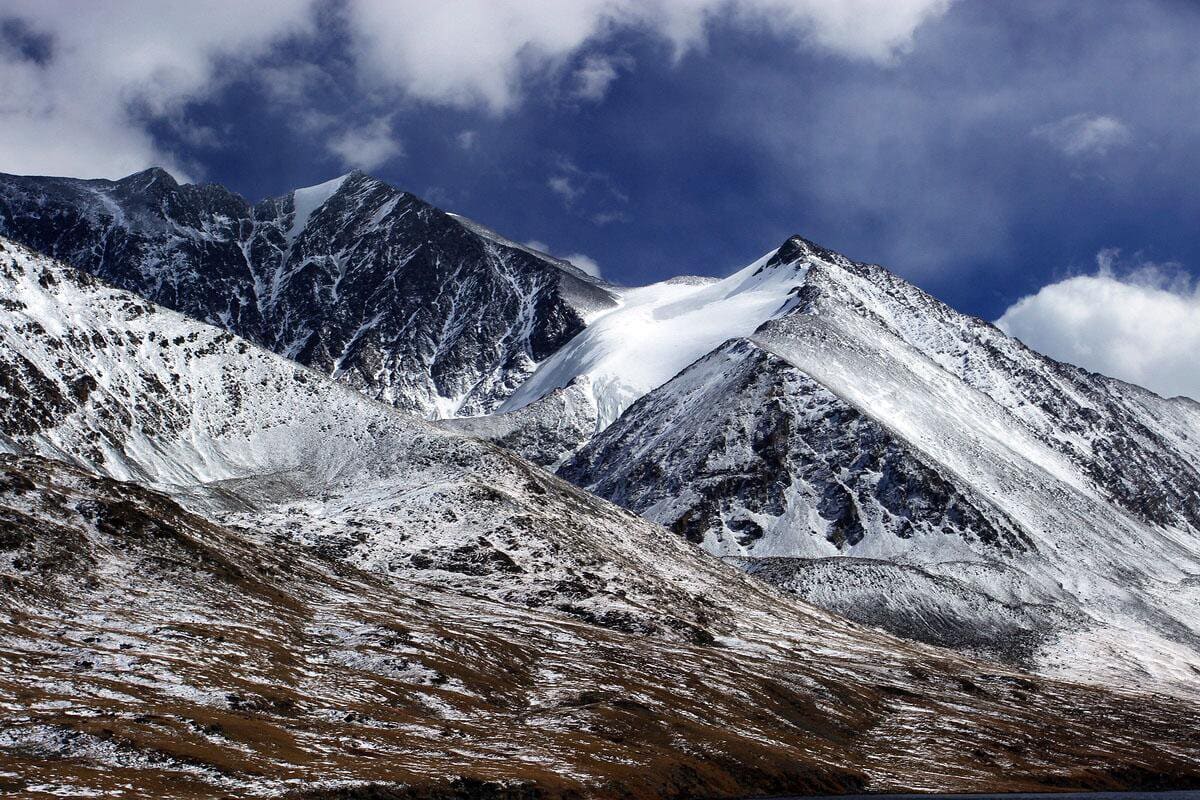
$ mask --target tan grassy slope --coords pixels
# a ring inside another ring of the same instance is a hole
[[[1164,698],[1118,696],[1071,685],[1040,681],[862,632],[872,648],[849,650],[781,637],[724,646],[699,646],[607,630],[557,614],[520,609],[317,560],[287,542],[259,542],[191,515],[160,494],[38,458],[2,456],[0,474],[0,783],[26,797],[57,791],[72,795],[201,797],[331,789],[343,781],[394,782],[490,796],[498,787],[445,783],[450,777],[517,782],[548,796],[646,797],[900,790],[978,791],[1195,785],[1200,779],[1200,744],[1194,740],[1195,708]],[[346,789],[335,796],[410,796]]]

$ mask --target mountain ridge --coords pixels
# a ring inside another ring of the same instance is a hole
[[[182,204],[175,183],[151,170],[124,180],[131,219],[148,206],[192,232],[208,232],[214,248],[249,242],[244,264],[278,264],[255,277],[257,298],[286,309],[269,347],[376,399],[431,417],[456,417],[440,427],[492,440],[658,522],[792,591],[857,619],[912,631],[884,602],[876,619],[864,593],[850,606],[831,592],[845,577],[812,559],[848,557],[889,561],[894,569],[873,568],[877,597],[950,586],[920,638],[951,645],[980,613],[996,637],[970,646],[1057,674],[1094,673],[1099,681],[1145,679],[1185,691],[1200,648],[1200,620],[1186,608],[1200,570],[1200,405],[1172,399],[1039,356],[985,321],[961,314],[881,267],[857,262],[797,235],[719,281],[671,280],[627,289],[590,281],[470,220],[441,213],[358,172],[325,183],[266,204],[244,239],[226,235],[238,226]],[[412,267],[411,253],[427,250],[428,232],[455,261]],[[0,227],[13,225],[12,189],[0,178]],[[232,201],[218,186],[194,188],[214,209]],[[422,291],[400,292],[387,280],[413,271]],[[237,330],[241,317],[231,311],[209,321]],[[183,283],[154,283],[151,293],[177,295]],[[427,219],[381,230],[374,219]],[[754,559],[794,558],[794,575],[778,560],[754,566]],[[34,214],[30,226],[70,227]],[[1136,631],[1122,638],[1105,615]],[[384,305],[371,305],[382,284],[388,287]],[[349,320],[338,317],[342,307],[364,310]],[[184,248],[211,241],[188,233]]]
[[[610,292],[567,263],[482,236],[460,220],[357,170],[321,185],[334,190],[313,196],[313,186],[254,204],[216,184],[179,184],[163,170],[151,169],[117,181],[0,176],[0,233],[157,302],[222,327],[342,380],[371,396],[431,418],[483,412],[502,402],[530,370],[585,325],[583,317],[615,302]],[[301,204],[302,227],[297,228],[296,192],[316,203],[310,208]]]

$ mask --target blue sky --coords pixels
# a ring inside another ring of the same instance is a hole
[[[964,311],[995,320],[1026,296],[1022,314],[1005,317],[1014,331],[1060,357],[1116,371],[1091,343],[1114,338],[1161,349],[1171,336],[1113,312],[1080,328],[1078,277],[1106,278],[1131,297],[1157,293],[1184,310],[1175,327],[1200,328],[1198,218],[1200,210],[1200,4],[1170,0],[955,0],[462,0],[458,3],[266,0],[249,6],[163,2],[152,15],[142,6],[8,0],[0,10],[0,74],[10,96],[0,106],[0,171],[116,177],[156,162],[189,179],[223,183],[254,199],[315,183],[357,167],[520,240],[542,242],[558,255],[584,254],[617,283],[643,283],[681,273],[725,274],[797,232],[856,258],[882,263]],[[1191,369],[1190,353],[1177,353],[1160,370]]]

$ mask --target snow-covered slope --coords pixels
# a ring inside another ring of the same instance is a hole
[[[744,593],[741,607],[712,609],[740,619],[740,637],[713,647],[616,632],[550,612],[526,610],[415,582],[400,582],[323,560],[269,531],[223,527],[186,511],[161,494],[35,457],[0,456],[0,775],[6,791],[24,797],[131,796],[176,797],[252,796],[331,797],[619,798],[710,797],[910,790],[967,792],[1181,787],[1200,781],[1200,749],[1192,733],[1196,707],[1161,697],[1122,695],[1027,677],[833,624],[815,629],[781,613],[789,603],[762,591]]]
[[[674,279],[645,287],[619,290],[620,306],[596,318],[587,328],[548,359],[498,410],[502,413],[519,409],[584,376],[597,408],[597,431],[607,427],[636,399],[665,382],[696,359],[732,337],[749,335],[764,321],[785,312],[794,298],[794,290],[803,283],[803,270],[771,253],[720,281]]]
[[[427,417],[479,414],[495,408],[544,360],[584,327],[584,319],[615,305],[613,294],[572,266],[513,243],[359,172],[253,205],[219,185],[179,185],[165,171],[154,169],[117,181],[0,176],[0,233],[156,302],[228,330],[343,381],[372,397]]]
[[[745,339],[726,343],[638,402],[562,469],[562,475],[701,542],[712,552],[736,558],[761,577],[855,618],[943,644],[956,644],[1022,661],[1045,672],[1118,683],[1137,681],[1194,693],[1200,666],[1200,457],[1197,407],[1045,359],[985,323],[956,313],[881,268],[856,263],[795,238],[775,257],[804,279],[791,308]]]
[[[726,569],[683,542],[661,536],[659,528],[567,484],[495,446],[454,434],[366,398],[349,388],[217,329],[155,306],[12,243],[0,242],[0,449],[57,458],[107,476],[147,484],[230,523],[270,530],[362,568],[454,586],[471,586],[481,594],[533,606],[550,607],[620,629],[654,631],[680,639],[707,641],[730,630],[726,621],[708,610],[721,592],[738,592]],[[701,586],[728,586],[713,593]]]

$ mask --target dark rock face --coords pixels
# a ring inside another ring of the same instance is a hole
[[[179,185],[165,171],[153,169],[116,181],[0,176],[0,233],[160,304],[224,328],[354,386],[371,397],[429,417],[486,413],[502,402],[541,361],[583,328],[581,310],[614,302],[606,292],[570,266],[517,246],[361,173],[254,205],[219,185]]]
[[[1003,513],[927,465],[900,440],[785,361],[744,340],[733,340],[691,366],[670,382],[640,400],[561,468],[561,476],[665,525],[716,552],[752,555],[769,530],[771,553],[788,552],[793,555],[818,555],[860,543],[869,534],[908,539],[918,532],[935,533],[1017,550],[1030,546],[1026,537]],[[821,536],[832,548],[817,543],[812,536]]]

